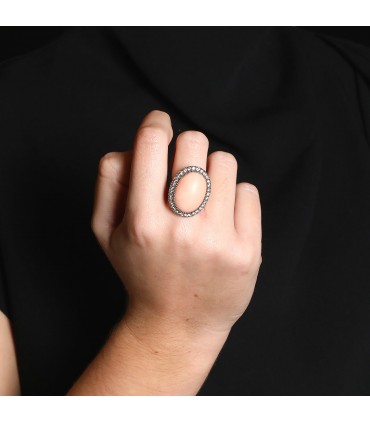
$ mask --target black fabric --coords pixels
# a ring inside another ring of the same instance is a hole
[[[117,27],[109,28],[72,28],[51,44],[0,64],[0,246],[2,267],[0,305],[13,325],[23,395],[63,395],[96,354],[125,310],[126,298],[122,284],[94,238],[90,224],[98,159],[107,152],[131,150],[136,128],[145,114],[154,108],[170,112],[175,136],[187,129],[199,129],[210,138],[210,151],[229,151],[238,159],[238,180],[254,183],[260,190],[263,228],[263,261],[252,302],[240,320],[236,323],[199,395],[368,395],[370,391],[370,264],[369,260],[370,242],[370,48],[294,28],[206,27],[151,28]],[[3,290],[7,293],[6,309],[3,303]],[[175,151],[171,142],[170,159]]]
[[[1,311],[6,315],[8,315],[9,312],[7,306],[6,298],[5,285],[3,272],[1,267],[0,268],[0,311]],[[1,266],[1,262],[0,265]]]

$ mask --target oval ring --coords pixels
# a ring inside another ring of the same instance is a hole
[[[209,176],[205,170],[198,166],[187,166],[178,172],[174,177],[172,181],[168,190],[168,201],[171,208],[175,213],[183,217],[190,217],[195,215],[201,211],[205,206],[209,198],[211,191],[211,182]],[[191,212],[185,212],[181,210],[176,206],[175,201],[175,191],[178,184],[183,177],[190,172],[196,172],[200,174],[205,178],[207,185],[207,189],[203,200],[200,206],[196,209]]]

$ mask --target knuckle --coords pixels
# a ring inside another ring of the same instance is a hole
[[[100,222],[95,214],[93,214],[90,220],[90,227],[96,238],[100,239],[103,235],[103,229],[101,224],[100,223]]]
[[[150,145],[157,144],[162,142],[162,140],[167,138],[167,134],[165,130],[162,128],[158,126],[143,126],[138,129],[136,136],[138,142],[147,145],[145,144]]]
[[[245,268],[249,270],[249,271],[254,269],[257,262],[257,255],[253,250],[249,250],[248,253],[245,254],[244,260],[244,264]]]
[[[227,260],[228,253],[229,253],[227,248],[224,247],[228,244],[222,237],[222,236],[210,231],[205,230],[203,238],[196,242],[199,246],[199,250],[202,251],[215,262],[221,262]]]
[[[156,239],[156,230],[146,223],[145,224],[145,219],[141,219],[140,217],[136,217],[135,219],[130,222],[126,225],[125,232],[127,235],[129,242],[139,247],[143,248],[147,248],[153,245]]]
[[[95,237],[103,249],[107,249],[107,241],[109,234],[107,230],[101,224],[94,215],[93,215],[90,220],[90,227]]]
[[[228,252],[227,252],[222,244],[217,244],[212,244],[212,246],[210,248],[212,258],[215,263],[220,263],[226,260],[229,264],[230,261]]]
[[[119,165],[119,153],[113,152],[109,152],[102,156],[99,161],[99,167],[98,165],[99,173],[100,175],[105,177],[110,175],[112,171],[112,170],[116,172]]]
[[[98,229],[98,228],[95,216],[93,215],[90,220],[90,227],[95,236],[97,235]]]
[[[218,164],[220,164],[226,166],[237,166],[237,161],[234,155],[231,153],[223,151],[217,151],[213,153],[212,154],[214,159],[217,160]]]
[[[181,250],[190,251],[194,246],[194,238],[191,232],[191,231],[184,230],[184,226],[180,224],[179,225],[175,225],[171,230],[170,232],[171,236],[171,242],[175,249],[176,247],[180,248]]]
[[[254,273],[259,266],[261,262],[261,255],[257,250],[252,247],[242,253],[236,254],[235,261],[236,266],[241,272],[245,274]]]
[[[192,130],[188,130],[183,132],[178,136],[177,141],[178,142],[189,142],[193,145],[192,146],[204,148],[208,148],[209,146],[209,141],[206,135],[203,133],[199,131]]]

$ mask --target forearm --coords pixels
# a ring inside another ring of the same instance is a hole
[[[227,334],[199,334],[182,329],[174,330],[174,326],[163,322],[159,323],[148,319],[132,319],[124,317],[115,328],[110,337],[102,349],[66,395],[195,395],[199,391],[214,363],[223,345],[227,338]]]

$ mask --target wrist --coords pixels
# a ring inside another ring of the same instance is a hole
[[[196,351],[198,355],[202,353],[217,354],[223,346],[228,336],[230,331],[217,331],[205,326],[197,324],[186,318],[182,319],[177,317],[164,315],[155,315],[154,313],[130,309],[129,307],[121,321],[120,324],[126,327],[134,338],[141,344],[143,349],[153,353],[159,350],[164,354],[180,356],[191,351]]]
[[[123,351],[131,351],[131,356],[135,357],[133,368],[137,369],[131,373],[132,379],[141,384],[141,388],[136,392],[147,392],[150,396],[150,392],[162,392],[162,395],[195,395],[202,385],[213,365],[227,338],[228,333],[215,333],[208,331],[198,331],[183,325],[177,325],[166,319],[143,314],[126,313],[117,326],[116,331],[120,333],[120,345]],[[123,361],[125,356],[116,358]],[[142,377],[137,376],[142,372]]]

